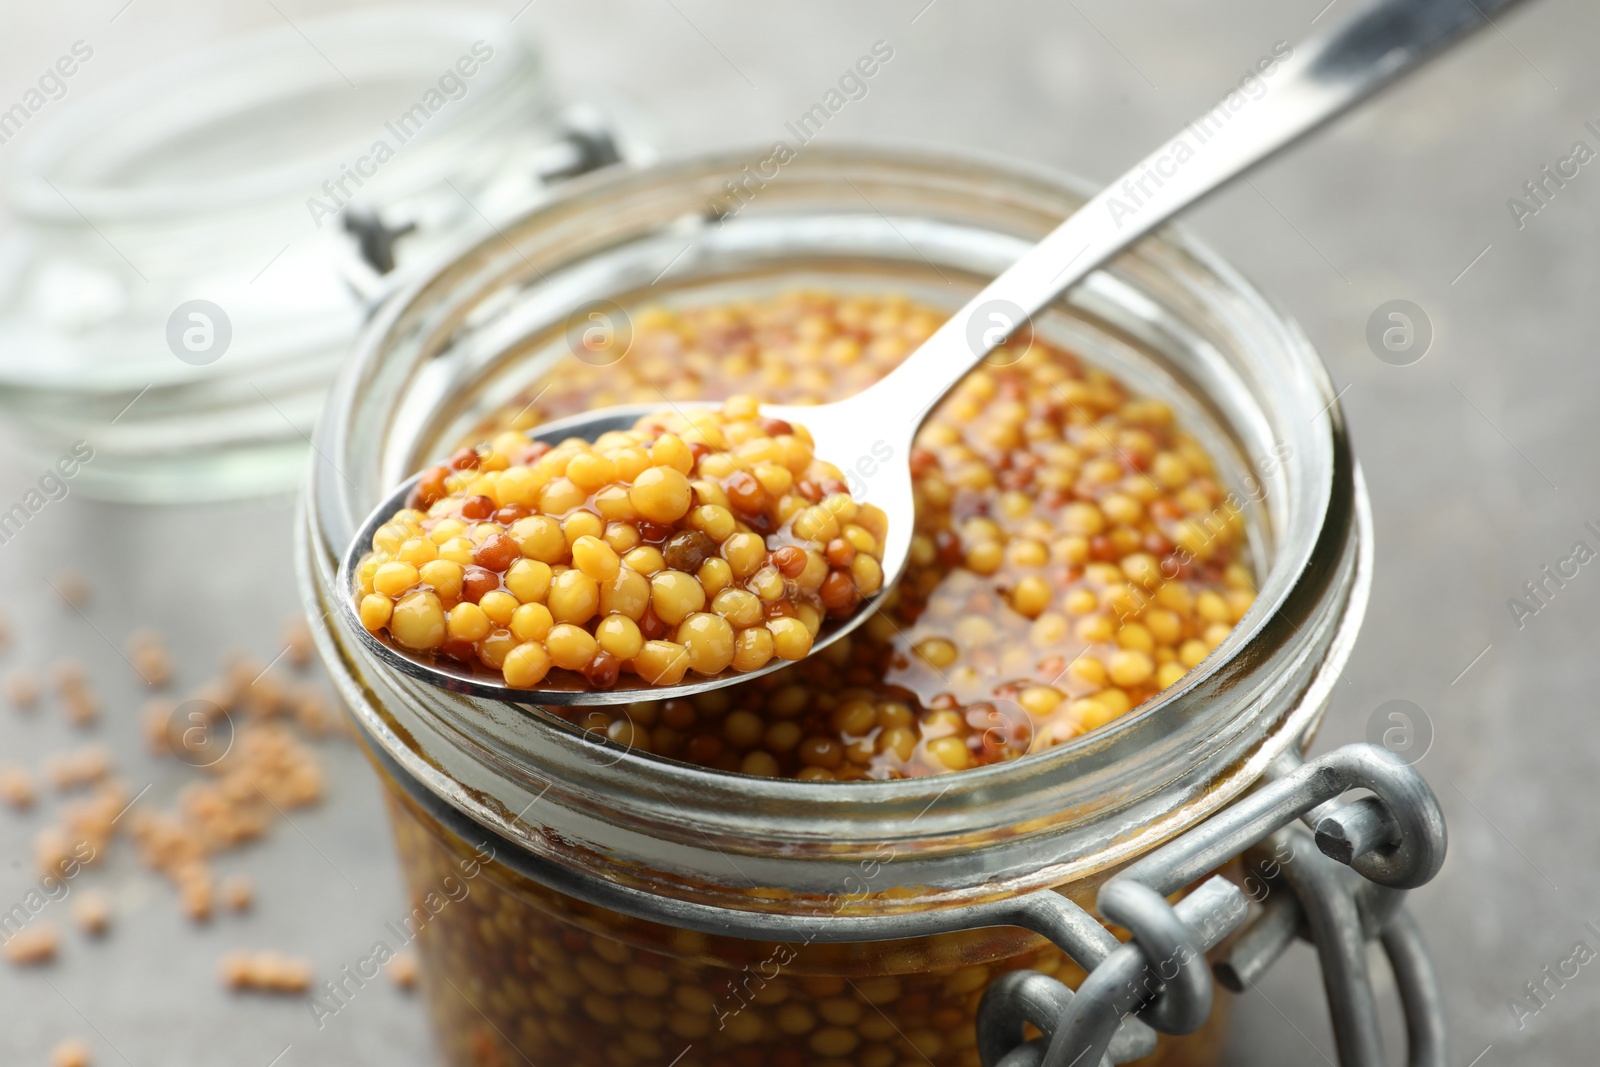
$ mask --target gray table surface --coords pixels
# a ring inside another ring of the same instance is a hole
[[[1584,121],[1600,117],[1600,9],[1582,0],[1545,0],[1481,35],[1458,56],[1204,207],[1189,224],[1274,295],[1319,344],[1341,392],[1374,499],[1378,573],[1365,633],[1333,701],[1323,745],[1361,738],[1380,703],[1406,698],[1427,711],[1437,737],[1423,764],[1451,820],[1451,855],[1440,878],[1413,897],[1447,989],[1453,1065],[1593,1062],[1600,965],[1588,965],[1519,1023],[1508,1003],[1582,941],[1600,950],[1585,922],[1599,920],[1600,832],[1587,810],[1600,799],[1600,730],[1593,721],[1600,582],[1585,569],[1519,630],[1506,602],[1600,518],[1593,342],[1600,263],[1594,252],[1600,173],[1588,167],[1520,231],[1505,201],[1580,139],[1597,144]],[[979,4],[973,0],[747,6],[691,0],[499,0],[495,9],[544,39],[555,74],[577,94],[597,86],[642,100],[675,150],[769,142],[877,38],[893,43],[895,58],[824,136],[962,145],[1028,158],[1103,181],[1207,104],[1264,51],[1339,16],[1353,1],[1245,0]],[[418,1002],[380,984],[319,1032],[302,1002],[229,997],[213,977],[217,956],[231,947],[280,948],[310,957],[325,974],[361,954],[403,902],[373,777],[349,743],[328,743],[329,801],[218,864],[259,883],[256,910],[197,928],[178,916],[170,892],[119,846],[107,865],[82,878],[113,893],[117,927],[102,945],[68,934],[59,963],[35,973],[0,966],[0,1062],[41,1063],[61,1036],[86,1035],[103,1065],[434,1064]],[[289,500],[158,510],[93,505],[76,497],[54,505],[0,553],[3,608],[18,632],[0,667],[40,666],[67,649],[85,658],[108,709],[96,736],[117,748],[124,778],[164,806],[191,772],[143,755],[135,712],[142,695],[115,647],[139,624],[161,628],[179,652],[179,688],[203,682],[227,648],[275,656],[281,619],[297,605],[287,581]],[[170,63],[223,34],[352,5],[330,1],[83,0],[72,5],[8,5],[0,15],[0,99],[14,98],[68,41],[92,39],[98,54],[74,93],[159,56]],[[1259,993],[1239,998],[1230,1063],[1316,1063],[1333,1055],[1313,959],[1297,949]],[[1369,315],[1396,297],[1419,303],[1437,331],[1431,353],[1408,368],[1380,363],[1364,341]],[[49,706],[30,718],[0,710],[0,758],[34,761],[78,738]],[[19,898],[32,882],[30,839],[54,804],[26,816],[0,811],[0,902]],[[82,618],[55,599],[44,578],[71,567],[91,575],[94,594]],[[35,472],[11,460],[0,465],[0,500],[15,500]],[[0,147],[0,174],[13,160],[16,144]]]

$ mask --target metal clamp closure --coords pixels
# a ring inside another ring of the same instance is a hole
[[[1380,939],[1394,968],[1406,1017],[1412,1067],[1443,1064],[1444,1041],[1438,990],[1414,924],[1401,907],[1403,891],[1431,880],[1443,863],[1447,834],[1437,800],[1420,775],[1393,754],[1369,745],[1352,745],[1283,771],[1249,797],[1133,864],[1102,885],[1096,903],[1102,919],[1128,929],[1132,939],[1107,951],[1075,922],[1065,938],[1041,929],[1089,973],[1077,991],[1036,972],[1012,972],[993,983],[979,1007],[978,1045],[985,1067],[1058,1067],[1129,1062],[1153,1051],[1156,1031],[1186,1034],[1202,1026],[1212,1009],[1212,973],[1204,955],[1236,930],[1245,929],[1216,969],[1216,979],[1236,991],[1254,985],[1294,938],[1303,936],[1318,948],[1342,1067],[1378,1067],[1384,1062],[1376,1006],[1366,962],[1366,942]],[[1174,905],[1166,898],[1243,854],[1254,870],[1243,887],[1215,874]],[[1337,798],[1353,788],[1372,795],[1346,804]],[[1024,1041],[1025,1023],[1032,1023],[1044,1036]]]

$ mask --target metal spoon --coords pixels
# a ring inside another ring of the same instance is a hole
[[[812,648],[817,652],[861,624],[878,606],[905,568],[915,517],[909,459],[913,438],[930,409],[970,370],[1009,338],[1031,328],[1031,318],[1087,274],[1179,212],[1455,44],[1523,0],[1381,0],[1294,48],[1277,49],[1249,70],[1239,87],[1087,203],[959,310],[897,369],[871,388],[846,400],[819,406],[762,405],[762,414],[803,425],[813,433],[816,455],[844,471],[854,497],[881,506],[890,518],[883,560],[884,588],[848,618],[827,624]],[[760,671],[719,675],[672,686],[616,687],[608,690],[514,689],[496,678],[443,664],[416,662],[361,627],[350,593],[352,574],[381,524],[405,503],[416,476],[383,501],[359,531],[343,562],[337,586],[345,619],[375,654],[396,670],[444,688],[507,701],[568,705],[604,705],[683,696],[752,679],[786,665],[777,660]],[[659,404],[605,409],[542,425],[530,436],[554,444],[572,436],[593,440],[605,431],[627,428]],[[679,403],[679,409],[714,406],[708,403]]]

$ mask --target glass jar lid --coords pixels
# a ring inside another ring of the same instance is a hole
[[[95,495],[142,501],[232,496],[287,488],[298,478],[309,429],[334,369],[389,278],[405,275],[465,236],[483,232],[537,200],[553,180],[644,151],[637,137],[613,139],[596,110],[564,113],[534,52],[500,14],[438,7],[348,13],[256,34],[124,80],[54,117],[21,155],[7,195],[19,224],[0,247],[0,403],[37,449],[51,454],[81,438],[96,450],[79,483]]]

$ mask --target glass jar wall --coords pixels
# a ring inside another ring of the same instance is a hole
[[[1211,656],[1156,700],[1046,752],[949,775],[889,781],[811,782],[753,777],[682,764],[601,739],[535,706],[493,705],[430,689],[385,672],[329,612],[336,559],[388,486],[449,451],[514,397],[531,394],[577,355],[567,341],[570,313],[595,301],[701,306],[803,286],[846,292],[898,291],[950,311],[1084,199],[1077,189],[1048,174],[966,158],[809,149],[730,212],[724,183],[747,163],[728,155],[582,184],[397,295],[380,312],[339,380],[321,425],[304,514],[302,573],[324,654],[372,749],[401,784],[395,816],[413,889],[423,893],[443,850],[481,830],[504,843],[501,861],[538,874],[504,903],[510,952],[532,971],[507,1004],[535,996],[540,966],[519,939],[570,933],[543,914],[573,907],[704,935],[683,909],[710,906],[751,917],[877,916],[926,912],[1052,886],[1087,901],[1101,878],[1240,796],[1278,754],[1307,740],[1360,621],[1369,569],[1362,492],[1326,378],[1306,339],[1225,266],[1178,234],[1161,233],[1098,273],[1034,324],[1039,333],[1171,408],[1219,462],[1219,478],[1238,493],[1260,582],[1255,603]],[[881,943],[828,951],[894,975],[901,988],[942,988],[962,966],[1033,966],[1041,949],[1010,931],[951,937],[974,948],[951,972]],[[470,1064],[471,1020],[447,1002],[464,980],[488,995],[497,972],[443,923],[429,952],[443,1040]],[[796,1062],[907,1053],[856,1031]],[[453,830],[430,827],[406,795],[427,796],[458,819]],[[572,1015],[548,998],[525,1008],[535,1030]],[[741,951],[719,942],[712,964],[740,971],[759,936]],[[950,1063],[970,1060],[971,1045],[951,1042]],[[859,883],[864,864],[874,877],[841,903],[841,888]]]
[[[720,937],[627,915],[556,892],[513,866],[516,847],[461,824],[426,796],[408,789],[385,769],[383,776],[411,906],[406,923],[424,962],[428,1005],[446,1061],[456,1067],[492,1067],[553,1058],[579,1066],[638,1067],[675,1062],[681,1067],[805,1067],[809,1065],[977,1067],[975,1016],[989,981],[1010,970],[1029,968],[1076,987],[1085,974],[1063,951],[1036,935],[1005,928],[846,944],[819,944]],[[1180,1038],[1165,1036],[1141,1067],[1205,1067],[1219,1062],[1229,1005],[1222,1000],[1202,1030]],[[1087,906],[1090,886],[1079,886],[1072,895]]]

